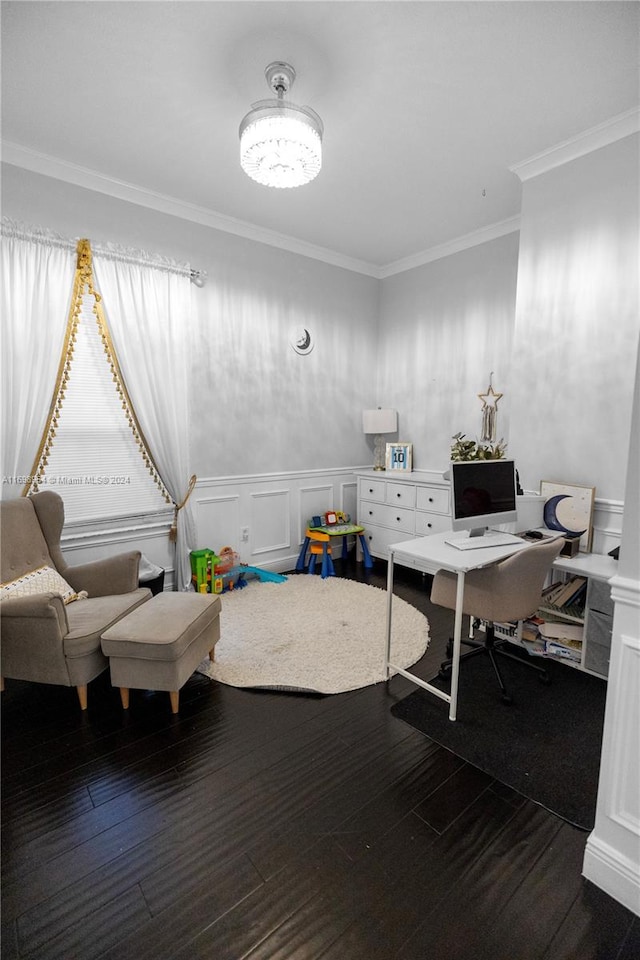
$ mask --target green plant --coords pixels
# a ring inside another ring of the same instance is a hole
[[[487,444],[483,444],[473,440],[466,439],[464,434],[458,433],[452,437],[453,442],[451,446],[451,458],[452,462],[482,460],[498,460],[505,458],[507,445],[503,439],[496,442]]]

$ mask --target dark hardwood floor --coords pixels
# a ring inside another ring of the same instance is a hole
[[[36,960],[194,960],[316,960],[639,960],[640,920],[580,876],[587,835],[523,798],[391,716],[390,705],[416,688],[403,677],[342,695],[322,696],[237,690],[195,675],[182,690],[180,716],[172,717],[167,694],[132,692],[131,710],[125,715],[105,673],[90,685],[88,714],[79,713],[74,690],[8,681],[2,699],[3,764],[2,769],[2,957]],[[396,591],[428,614],[432,640],[418,670],[427,678],[436,673],[450,628],[450,614],[428,604],[429,579],[410,571],[398,571]],[[379,563],[370,575],[353,563],[341,573],[384,586],[385,565]]]

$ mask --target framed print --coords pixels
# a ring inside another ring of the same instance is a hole
[[[572,537],[579,538],[579,551],[590,552],[592,547],[593,515],[596,488],[559,482],[540,481],[540,494],[545,500],[543,511],[544,524],[547,528],[563,532]]]
[[[396,443],[386,443],[386,458],[385,465],[387,471],[411,472],[412,468],[412,443],[396,442]]]

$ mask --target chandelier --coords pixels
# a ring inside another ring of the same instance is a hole
[[[276,99],[263,100],[252,104],[252,109],[243,119],[240,125],[240,160],[243,170],[258,183],[272,187],[285,188],[300,186],[313,180],[321,170],[323,125],[320,118],[311,108],[298,106],[284,99],[296,76],[294,68],[284,62],[275,62],[266,67],[265,74],[267,84],[276,95]]]

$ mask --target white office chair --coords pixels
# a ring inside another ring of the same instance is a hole
[[[512,699],[508,693],[496,659],[496,653],[538,671],[541,681],[548,682],[548,675],[544,669],[503,649],[509,641],[495,638],[494,623],[524,620],[535,613],[540,603],[546,575],[564,543],[562,537],[553,540],[536,543],[491,566],[468,572],[465,578],[463,613],[488,623],[484,640],[462,639],[472,649],[460,656],[461,661],[480,654],[488,655],[500,685],[503,702],[510,703]],[[455,611],[457,574],[441,570],[434,577],[431,593],[431,602]],[[449,658],[441,664],[440,675],[446,677],[453,660]]]

